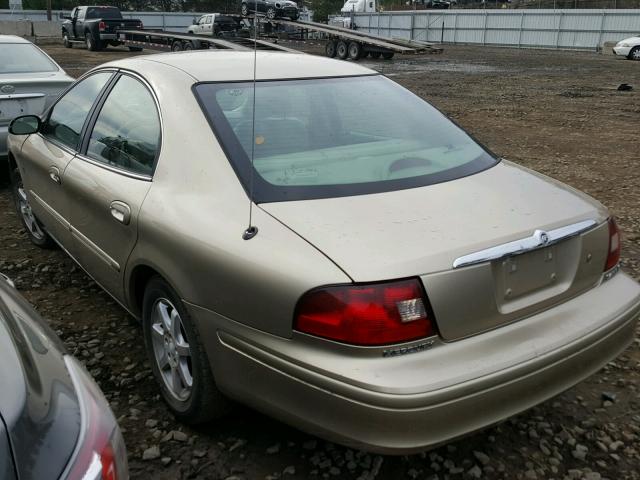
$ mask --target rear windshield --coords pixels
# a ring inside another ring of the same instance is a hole
[[[249,190],[253,175],[255,202],[266,202],[348,196],[419,187],[450,180],[475,173],[494,165],[498,161],[462,130],[436,109],[404,88],[382,76],[369,76],[281,81],[262,81],[257,83],[255,101],[255,127],[253,127],[253,83],[208,83],[196,85],[195,91],[215,133],[245,188]],[[254,157],[253,170],[251,164],[252,149]]]
[[[57,65],[52,61],[38,48],[31,44],[0,43],[0,74],[6,74],[29,73],[58,71]]]
[[[86,14],[86,19],[122,19],[121,13],[119,9],[115,7],[89,7]]]

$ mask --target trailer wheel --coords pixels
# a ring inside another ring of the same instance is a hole
[[[336,53],[338,58],[343,60],[347,58],[348,54],[348,48],[347,43],[341,40],[337,44]]]
[[[331,40],[326,43],[325,48],[325,53],[327,57],[334,58],[336,55],[336,41],[332,40]]]
[[[188,50],[193,50],[194,48],[193,42],[187,41],[184,43],[183,50],[187,51]]]
[[[358,42],[353,41],[349,43],[348,48],[348,56],[351,60],[356,61],[362,56],[362,45]]]
[[[379,59],[381,56],[381,52],[377,51],[373,51],[369,53],[372,59]]]
[[[382,56],[385,60],[389,60],[393,58],[394,54],[394,52],[384,52],[383,51]]]
[[[181,41],[177,40],[175,41],[174,41],[171,47],[171,51],[178,52],[183,50],[183,46]]]

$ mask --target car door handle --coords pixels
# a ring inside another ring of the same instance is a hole
[[[51,167],[49,170],[49,175],[52,181],[59,185],[61,184],[61,180],[60,173],[59,169],[56,167]]]
[[[129,206],[123,202],[119,201],[113,201],[110,205],[110,212],[113,218],[114,218],[119,222],[127,226],[130,222],[131,216],[131,210]]]

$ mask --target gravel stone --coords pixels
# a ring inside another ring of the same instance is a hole
[[[144,451],[142,455],[142,459],[146,461],[153,460],[159,458],[161,454],[160,449],[158,445],[154,445],[144,450]]]

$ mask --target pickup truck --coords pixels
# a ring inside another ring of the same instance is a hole
[[[78,6],[73,9],[70,17],[63,17],[62,30],[63,44],[68,48],[72,48],[74,43],[85,43],[88,50],[97,51],[104,49],[109,45],[116,46],[120,44],[117,39],[117,30],[126,30],[143,29],[143,22],[138,19],[124,19],[119,9],[111,6]],[[143,48],[135,47],[128,47],[132,51],[139,51]]]
[[[193,24],[188,27],[188,33],[193,34],[210,35],[218,37],[231,36],[236,35],[243,27],[242,23],[234,17],[217,13],[212,13],[203,15],[196,19],[194,16]]]

